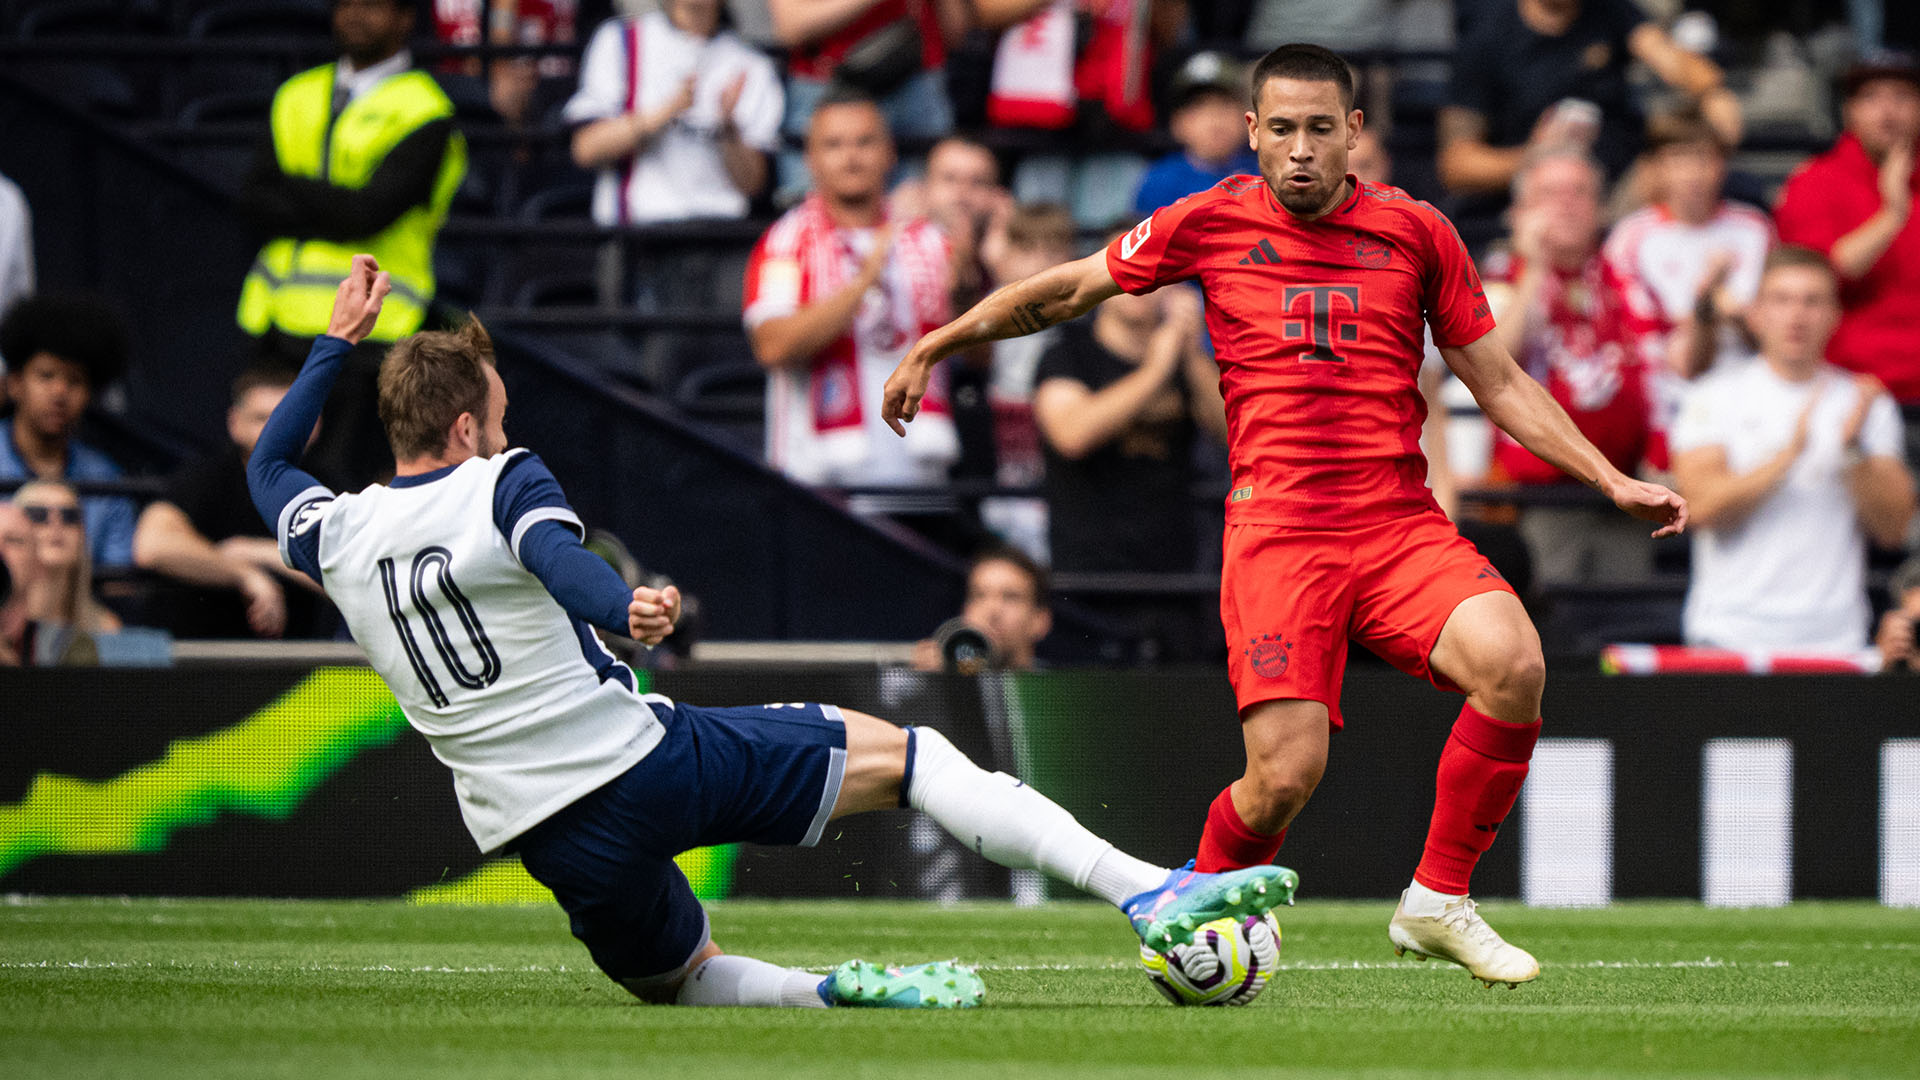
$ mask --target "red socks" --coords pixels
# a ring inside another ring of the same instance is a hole
[[[1470,876],[1480,856],[1491,847],[1501,823],[1509,815],[1525,778],[1540,729],[1539,721],[1526,725],[1507,724],[1486,716],[1469,705],[1464,705],[1443,751],[1438,767],[1435,804],[1422,859],[1414,875],[1415,881],[1437,892],[1456,895],[1468,893]]]
[[[1230,784],[1211,804],[1196,858],[1196,870],[1210,873],[1271,863],[1287,833],[1285,829],[1276,834],[1260,834],[1248,827],[1233,804]]]

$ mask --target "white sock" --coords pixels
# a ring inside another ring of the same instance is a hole
[[[745,956],[721,955],[709,958],[688,975],[677,995],[676,1004],[692,1006],[747,1006],[825,1008],[828,1004],[817,992],[823,976],[785,968]]]
[[[1117,905],[1135,894],[1159,887],[1170,872],[1122,853],[1080,825],[1068,811],[1007,773],[986,773],[934,729],[915,726],[907,794],[909,805],[923,812],[986,859],[1013,869],[1037,869]]]
[[[1441,893],[1428,888],[1416,880],[1411,883],[1404,896],[1402,907],[1406,914],[1417,917],[1438,917],[1444,913],[1446,907],[1465,898],[1466,893],[1457,895]]]

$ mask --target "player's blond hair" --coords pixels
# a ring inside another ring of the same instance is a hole
[[[446,448],[450,428],[462,413],[472,413],[477,420],[484,417],[489,388],[485,368],[495,364],[492,340],[478,320],[470,315],[466,323],[454,330],[420,332],[396,342],[385,356],[378,375],[378,412],[397,461],[439,453]]]

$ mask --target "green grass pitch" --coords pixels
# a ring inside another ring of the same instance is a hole
[[[1920,912],[1831,903],[1743,913],[1669,904],[1628,904],[1601,911],[1559,912],[1490,905],[1491,922],[1544,959],[1542,979],[1518,990],[1484,989],[1454,966],[1395,960],[1384,935],[1391,904],[1309,902],[1283,912],[1285,970],[1249,1009],[1176,1009],[1160,1002],[1132,964],[1130,935],[1116,912],[1089,904],[933,906],[882,902],[728,903],[713,906],[716,939],[730,950],[820,970],[849,957],[905,961],[956,956],[983,965],[989,1005],[972,1013],[686,1009],[640,1006],[594,970],[556,908],[409,907],[394,903],[0,900],[0,1077],[381,1078],[486,1078],[931,1077],[1328,1077],[1915,1076],[1920,1068]]]

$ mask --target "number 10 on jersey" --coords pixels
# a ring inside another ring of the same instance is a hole
[[[435,545],[415,554],[404,580],[413,615],[423,623],[439,660],[455,684],[470,690],[481,690],[493,684],[501,675],[501,660],[474,608],[453,578],[450,551]],[[381,558],[377,564],[389,616],[413,670],[434,706],[447,706],[448,696],[416,637],[412,620],[403,608],[402,585],[394,558]],[[444,598],[453,609],[466,637],[465,646],[477,655],[477,669],[468,666],[448,633],[446,622],[428,594],[427,581],[431,575]]]

